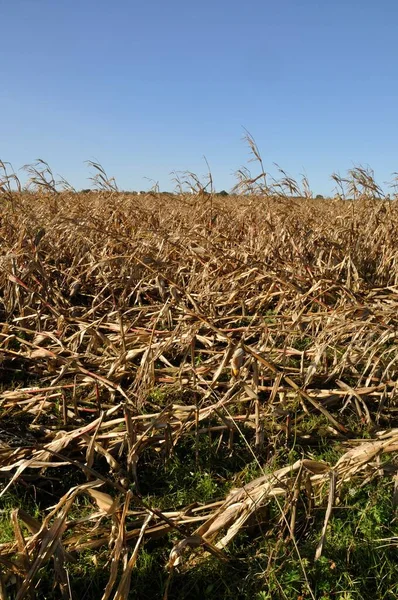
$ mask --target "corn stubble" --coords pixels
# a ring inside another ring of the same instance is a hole
[[[71,598],[67,563],[83,551],[109,547],[109,581],[102,598],[126,599],[142,540],[174,532],[179,541],[170,550],[169,569],[188,567],[207,553],[227,561],[226,547],[257,511],[275,500],[280,508],[279,525],[295,544],[297,498],[301,497],[309,512],[323,506],[326,520],[314,557],[319,558],[327,539],[327,525],[345,483],[396,474],[396,467],[383,470],[382,455],[398,451],[396,331],[398,316],[398,204],[383,197],[368,171],[353,170],[346,180],[334,175],[341,197],[325,200],[312,200],[306,180],[301,187],[281,170],[282,179],[269,184],[266,173],[254,177],[242,169],[238,174],[238,195],[224,198],[207,193],[196,177],[196,194],[163,195],[153,191],[145,195],[121,193],[99,164],[92,164],[97,192],[77,193],[63,181],[60,189],[47,164],[41,161],[30,167],[31,189],[23,191],[14,173],[2,162],[0,281],[0,477],[4,480],[1,495],[18,483],[39,486],[53,470],[74,469],[88,480],[72,487],[54,502],[40,521],[20,508],[11,512],[15,541],[0,544],[0,598],[7,598],[11,588],[19,599],[32,595],[39,570],[52,560],[56,584],[63,598]],[[255,458],[268,448],[275,454],[280,446],[292,447],[298,438],[317,445],[318,434],[306,434],[306,421],[323,416],[323,436],[340,443],[342,457],[333,465],[307,456],[272,471],[259,460],[263,475],[209,504],[160,510],[140,496],[140,459],[144,451],[154,449],[167,461],[182,440],[212,435],[228,442],[233,453],[236,441],[243,434]],[[78,497],[83,495],[92,509],[83,517],[69,516]],[[161,388],[166,404],[158,405],[151,392]],[[248,141],[256,160],[262,159],[249,133]],[[189,390],[191,403],[175,401]],[[346,189],[355,202],[343,200]],[[369,439],[357,438],[361,428]]]

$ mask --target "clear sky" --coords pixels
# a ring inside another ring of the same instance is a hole
[[[334,187],[329,177],[334,170],[343,173],[355,164],[371,165],[380,184],[391,179],[391,173],[398,170],[398,0],[200,0],[108,0],[0,0],[0,159],[11,161],[15,169],[40,157],[78,188],[88,187],[86,159],[99,160],[123,189],[146,189],[151,186],[145,177],[159,181],[161,189],[174,189],[169,172],[188,169],[203,175],[206,170],[203,155],[208,158],[217,190],[232,188],[235,170],[248,161],[249,152],[242,140],[244,126],[254,135],[269,171],[275,161],[295,177],[305,171],[315,193],[328,193]]]

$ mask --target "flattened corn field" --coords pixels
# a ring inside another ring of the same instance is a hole
[[[352,599],[397,598],[398,407],[397,403],[398,247],[398,202],[385,200],[319,200],[253,196],[126,194],[110,190],[87,193],[40,191],[0,193],[0,598],[63,598],[88,599],[161,598]]]

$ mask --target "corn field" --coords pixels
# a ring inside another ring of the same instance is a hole
[[[323,511],[323,530],[312,552],[318,561],[328,544],[328,525],[348,481],[357,486],[374,479],[395,479],[395,500],[398,504],[398,406],[397,402],[398,250],[398,201],[384,197],[367,172],[338,182],[350,198],[313,199],[306,186],[300,187],[287,177],[269,186],[264,173],[258,179],[241,170],[236,195],[219,197],[194,180],[195,194],[123,193],[97,168],[97,190],[79,194],[65,184],[60,191],[44,165],[31,167],[33,187],[22,189],[12,174],[3,179],[0,203],[0,494],[5,497],[11,490],[34,490],[38,495],[54,477],[51,498],[35,516],[21,506],[10,508],[13,539],[0,543],[0,599],[39,597],[36,586],[43,566],[52,571],[58,597],[72,598],[67,564],[82,552],[108,552],[108,581],[101,599],[127,599],[141,549],[147,539],[162,538],[168,547],[167,573],[187,572],[209,556],[226,563],[230,543],[268,505],[278,506],[266,526],[277,528],[297,547],[302,509]],[[182,442],[191,440],[198,459],[203,439],[218,440],[233,455],[245,446],[259,468],[254,479],[237,486],[232,472],[229,493],[192,506],[156,507],[142,490],[142,464],[152,455],[165,466]],[[277,465],[271,461],[280,448],[293,449],[298,443],[307,450],[299,458]],[[333,464],[315,457],[320,437],[340,452]],[[77,514],[75,505],[84,501],[85,513]]]

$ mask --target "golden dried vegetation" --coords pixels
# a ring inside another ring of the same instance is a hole
[[[295,186],[266,189],[241,171],[246,193],[223,197],[206,193],[166,195],[153,192],[142,195],[122,193],[103,175],[102,188],[88,193],[58,192],[44,165],[31,167],[35,190],[12,190],[13,178],[9,175],[0,197],[0,471],[2,496],[15,489],[35,489],[39,496],[53,478],[51,501],[35,516],[22,506],[11,511],[12,539],[0,544],[0,598],[23,598],[32,593],[41,569],[51,561],[59,596],[71,598],[68,564],[80,553],[109,547],[109,579],[102,598],[126,599],[143,540],[173,533],[168,569],[187,569],[209,553],[222,562],[228,560],[227,546],[264,506],[276,502],[279,509],[269,522],[297,548],[298,504],[310,515],[315,508],[324,510],[324,526],[313,556],[319,559],[327,542],[327,526],[345,484],[397,476],[398,424],[397,388],[398,256],[398,203],[381,198],[368,181],[356,200],[299,198]],[[198,463],[202,438],[217,440],[233,454],[246,446],[259,471],[247,485],[231,485],[226,497],[203,503],[158,508],[142,491],[141,459],[150,452],[166,465],[180,444],[192,439]],[[330,464],[316,454],[320,439],[337,448],[340,458]],[[85,498],[85,515],[76,514],[75,504]],[[285,465],[274,461],[282,447]]]

